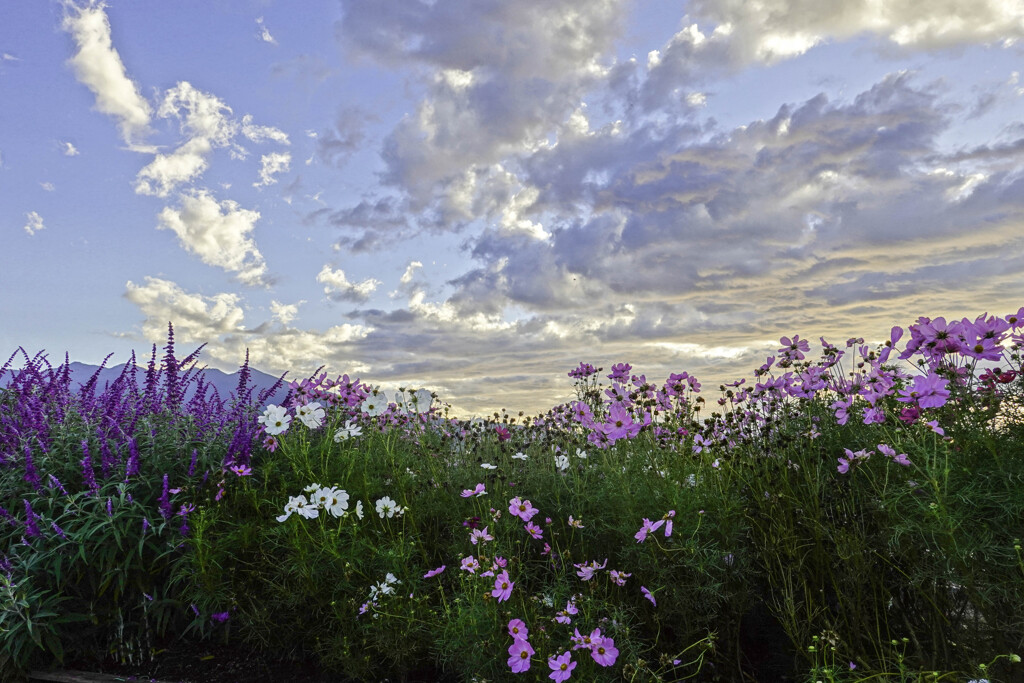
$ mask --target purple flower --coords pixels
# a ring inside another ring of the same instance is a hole
[[[549,657],[548,665],[552,672],[549,676],[555,683],[559,683],[566,680],[570,677],[572,670],[576,667],[577,663],[571,660],[571,651],[565,651],[562,655]]]
[[[524,525],[524,529],[535,539],[542,539],[543,535],[543,532],[541,528],[531,521],[528,524]]]
[[[645,597],[650,601],[651,601],[654,606],[658,606],[656,600],[653,594],[645,587],[641,585],[641,590]]]
[[[216,613],[210,615],[211,620],[218,623],[223,623],[227,621],[230,617],[230,613],[227,611],[224,612]]]
[[[516,639],[522,639],[524,640],[528,637],[529,633],[527,626],[521,619],[513,619],[508,622],[508,631],[511,636]]]
[[[495,579],[494,590],[490,593],[499,603],[508,600],[515,583],[511,581],[507,571],[502,571]]]
[[[34,538],[42,536],[36,521],[39,516],[34,513],[30,503],[27,499],[23,499],[26,516],[26,533],[29,538]]]
[[[947,386],[949,381],[933,374],[929,374],[925,376],[920,375],[914,376],[913,386],[898,390],[901,396],[897,398],[898,402],[915,403],[922,408],[936,408],[944,406],[950,396]]]
[[[431,578],[440,574],[446,569],[446,565],[443,565],[435,569],[428,571],[423,577],[424,579]]]
[[[162,493],[158,500],[160,512],[161,516],[165,519],[170,519],[172,515],[172,507],[169,498],[169,483],[168,476],[165,472],[163,476]]]
[[[619,652],[615,647],[614,640],[608,637],[601,637],[599,641],[595,641],[591,648],[591,655],[595,662],[603,667],[608,667],[614,665]]]
[[[525,638],[515,638],[513,644],[508,648],[509,657],[507,662],[513,673],[522,673],[529,669],[531,658],[535,651]]]

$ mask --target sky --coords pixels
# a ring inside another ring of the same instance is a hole
[[[489,0],[108,0],[0,0],[0,354],[46,351],[52,360],[121,363],[164,345],[170,320],[179,352],[204,344],[202,362],[232,372],[246,356],[262,371],[302,378],[320,367],[385,387],[428,387],[466,416],[504,408],[535,413],[574,397],[568,371],[582,361],[606,368],[623,361],[655,383],[687,370],[716,398],[719,384],[751,375],[784,335],[842,344],[852,336],[878,341],[920,317],[1005,315],[1024,305],[1024,8],[1023,0]]]

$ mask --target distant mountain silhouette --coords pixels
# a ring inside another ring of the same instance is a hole
[[[193,373],[203,375],[206,384],[212,388],[207,390],[207,396],[211,395],[215,387],[221,399],[227,399],[238,389],[239,371],[229,374],[216,369],[206,368]],[[69,365],[72,388],[77,390],[90,379],[100,366],[71,361]],[[255,387],[252,394],[253,399],[263,390],[272,387],[279,378],[250,367],[249,386]],[[96,387],[97,394],[102,392],[105,386],[113,383],[120,376],[127,363],[104,368],[100,371]],[[266,403],[280,404],[288,394],[287,384],[284,384],[267,399]],[[146,365],[136,365],[136,382],[141,387],[145,384]],[[12,376],[19,371],[9,369],[0,375],[0,388],[8,385]],[[195,382],[190,382],[184,394],[184,400],[188,400],[195,392],[196,386]],[[63,364],[54,364],[55,370]]]

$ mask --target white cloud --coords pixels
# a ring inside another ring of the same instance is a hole
[[[264,24],[264,18],[261,16],[256,19],[256,22],[259,28],[258,38],[264,42],[274,45],[277,45],[277,41],[270,33],[268,29]]]
[[[40,187],[46,191],[51,192],[55,191],[55,185],[51,182],[41,182]]]
[[[370,278],[358,283],[350,283],[342,269],[332,270],[329,265],[325,264],[315,280],[324,285],[324,293],[334,300],[339,301],[366,301],[382,282],[374,278]]]
[[[159,228],[174,230],[182,247],[199,257],[203,262],[237,274],[238,280],[249,285],[266,285],[266,264],[254,241],[249,236],[261,214],[257,211],[243,209],[233,200],[218,201],[206,189],[180,195],[180,208],[165,207],[159,215]]]
[[[223,334],[241,330],[244,314],[239,302],[239,296],[232,293],[222,293],[211,296],[187,293],[175,283],[167,280],[146,276],[144,285],[137,285],[130,281],[126,283],[125,297],[140,308],[146,316],[142,329],[148,339],[159,339],[165,337],[168,321],[173,323],[177,341],[182,343],[195,342],[207,342]]]
[[[261,187],[276,183],[278,179],[273,177],[275,174],[288,172],[291,158],[291,154],[287,152],[279,153],[276,152],[261,156],[260,182],[253,183],[254,187]]]
[[[971,3],[969,12],[958,0],[887,0],[883,2],[862,2],[798,0],[766,0],[755,2],[740,0],[697,0],[687,9],[695,15],[731,30],[730,51],[740,63],[759,61],[768,63],[802,54],[814,46],[831,39],[846,40],[865,33],[874,34],[900,47],[917,50],[931,50],[979,43],[992,44],[1024,37],[1024,3],[1004,0],[979,0]]]
[[[286,133],[274,127],[254,124],[252,115],[247,114],[242,117],[241,126],[241,131],[243,135],[253,142],[260,143],[269,140],[287,145],[291,143]]]
[[[61,141],[60,146],[61,152],[66,156],[76,156],[80,154],[79,150],[75,146],[73,143],[66,141]]]
[[[295,319],[298,313],[298,307],[306,301],[300,301],[294,304],[283,304],[274,300],[270,303],[270,307],[273,317],[283,325],[287,325]]]
[[[400,279],[400,284],[409,284],[413,279],[417,270],[422,268],[423,264],[419,261],[414,260],[409,263]]]
[[[138,140],[147,132],[150,121],[151,107],[141,95],[137,86],[128,76],[124,65],[111,40],[111,27],[102,2],[93,2],[81,7],[71,2],[65,2],[66,12],[61,26],[71,35],[78,49],[69,61],[79,81],[88,87],[96,97],[96,107],[100,112],[117,118],[122,138],[130,144]]]
[[[36,211],[32,211],[25,214],[27,222],[23,228],[30,236],[34,235],[37,232],[45,228],[42,217]]]

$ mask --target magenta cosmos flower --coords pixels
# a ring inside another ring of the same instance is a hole
[[[571,660],[571,655],[570,651],[566,651],[561,655],[556,657],[552,656],[547,663],[553,672],[548,676],[556,683],[567,680],[570,677],[572,670],[576,667],[577,663]]]
[[[516,638],[508,650],[509,655],[508,664],[513,673],[522,673],[529,669],[531,660],[530,658],[535,652],[531,645],[524,639]]]
[[[525,522],[530,522],[533,517],[540,511],[536,508],[534,508],[529,500],[522,501],[518,496],[510,500],[509,507],[509,512],[513,515],[518,517]]]
[[[654,606],[658,606],[656,600],[653,594],[645,587],[641,585],[641,590],[645,597],[650,601],[651,601]]]
[[[507,571],[502,571],[495,579],[495,587],[491,594],[499,602],[506,601],[510,596],[514,583],[511,581]]]
[[[434,577],[441,573],[446,569],[446,565],[443,565],[435,569],[429,571],[422,577],[425,579]]]
[[[511,636],[516,639],[521,639],[525,640],[528,636],[529,632],[525,623],[519,619],[511,619],[508,624],[508,631]]]
[[[595,662],[604,667],[612,666],[615,662],[619,653],[612,638],[606,637],[600,637],[598,641],[591,646],[591,655]]]
[[[913,386],[898,390],[901,396],[896,399],[901,402],[910,403],[916,402],[920,408],[935,408],[942,407],[950,396],[947,386],[947,380],[933,374],[925,376],[919,375],[914,377]]]

